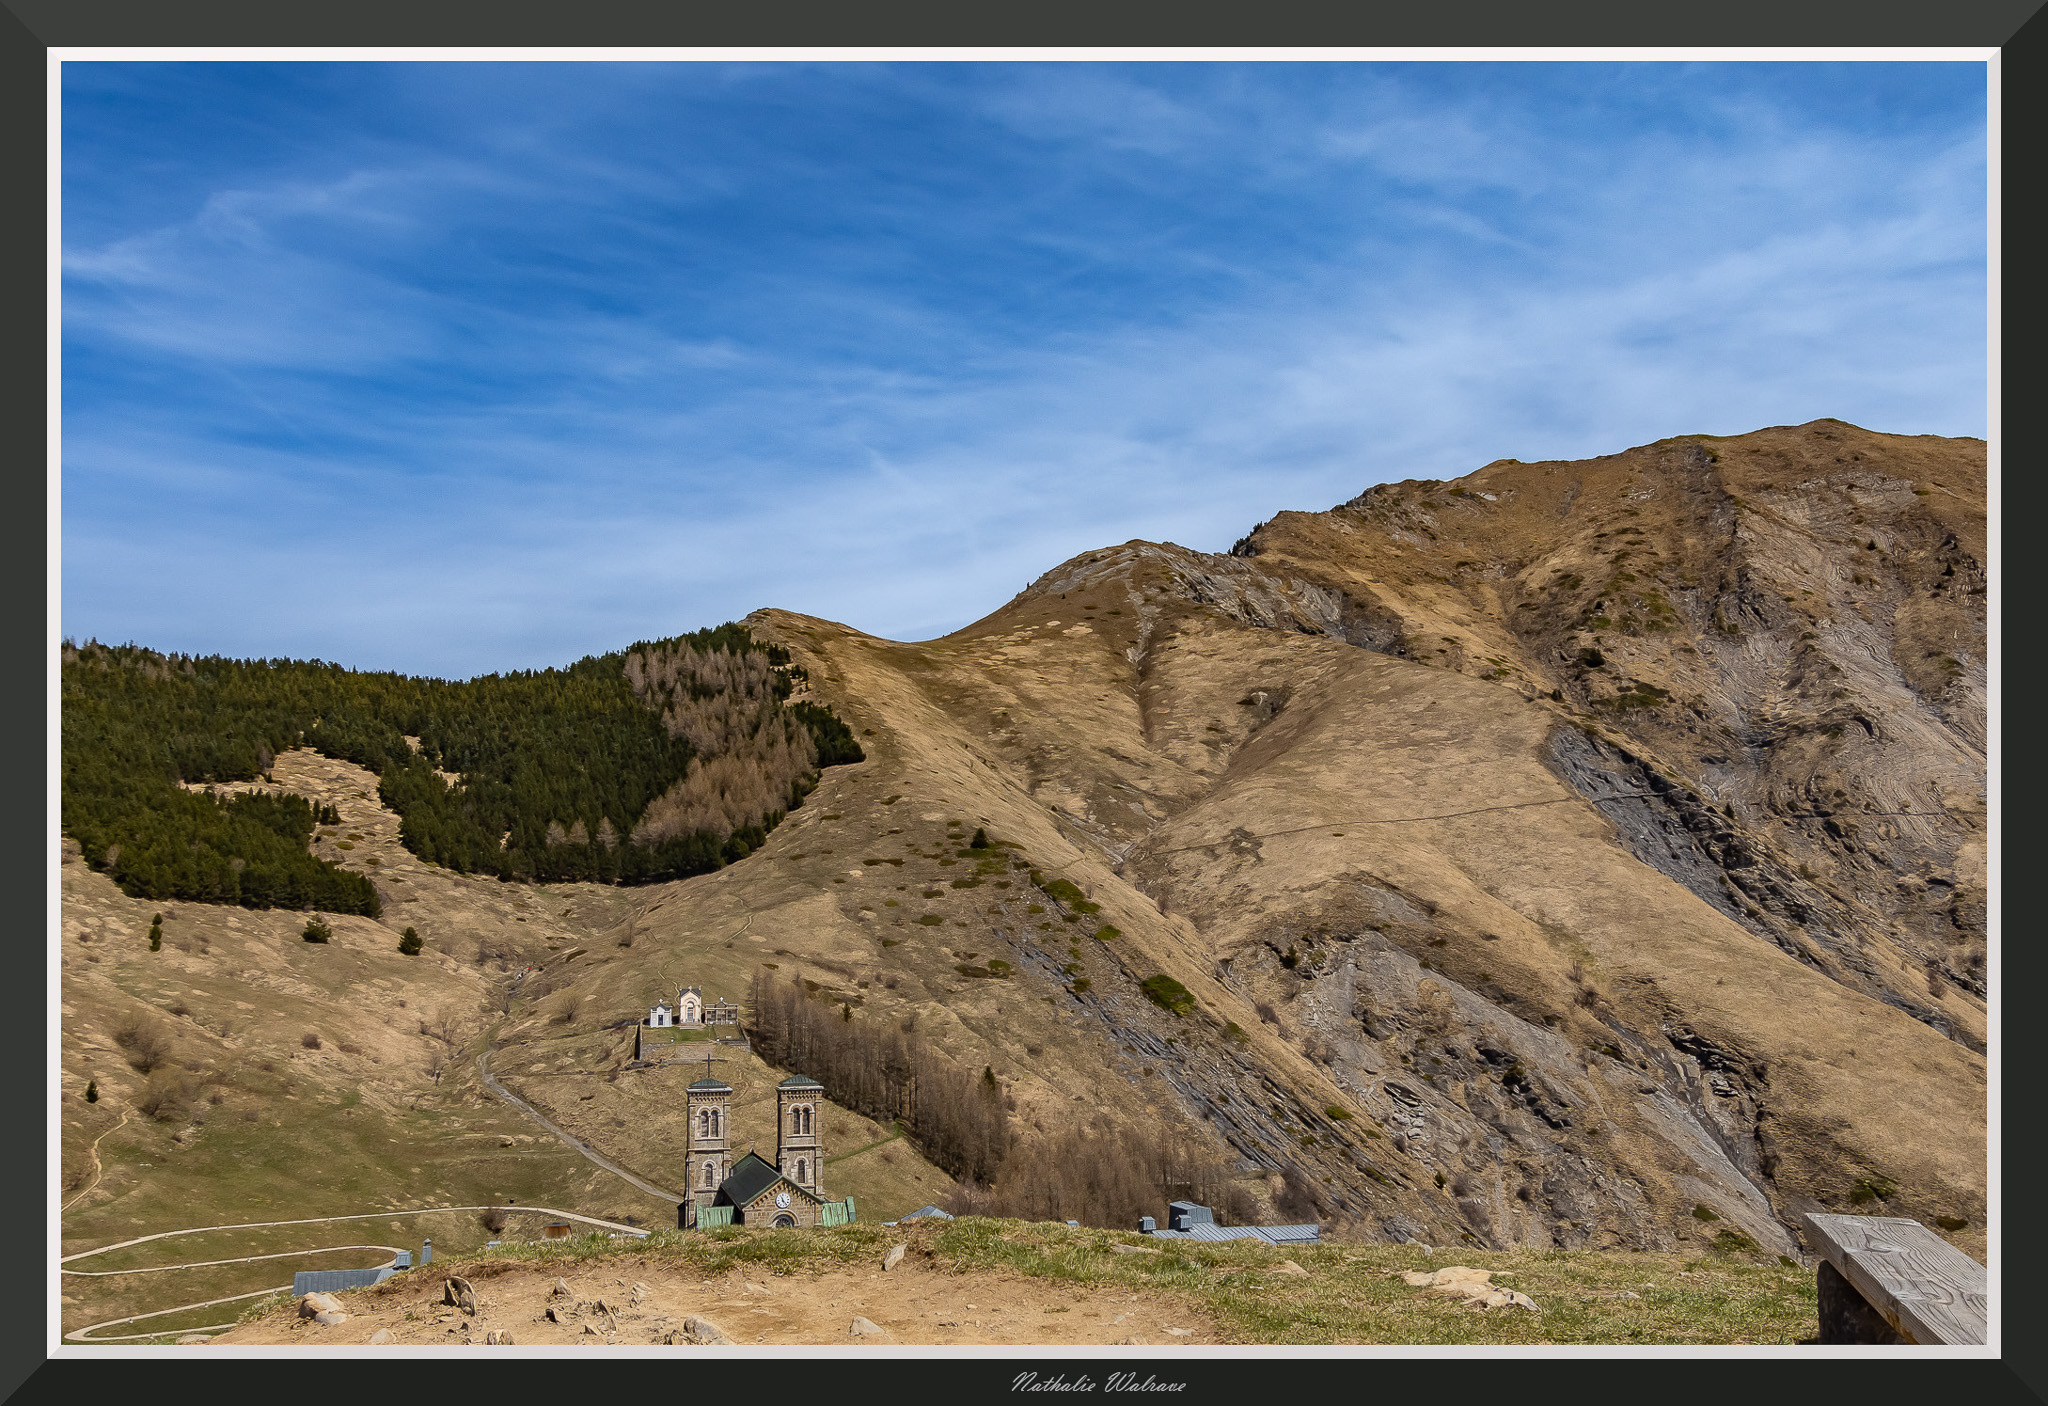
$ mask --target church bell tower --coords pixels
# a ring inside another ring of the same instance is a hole
[[[781,1082],[777,1087],[778,1109],[777,1170],[795,1184],[821,1197],[823,1149],[819,1121],[822,1114],[823,1087],[818,1082],[801,1075],[795,1075]]]
[[[686,1092],[686,1174],[687,1194],[697,1207],[709,1206],[730,1173],[730,1101],[734,1090],[722,1081],[707,1077],[690,1085]]]

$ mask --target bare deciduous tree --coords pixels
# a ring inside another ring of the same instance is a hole
[[[1318,1219],[1326,1210],[1326,1203],[1320,1189],[1309,1177],[1293,1166],[1282,1167],[1281,1176],[1282,1185],[1275,1198],[1275,1206],[1282,1214],[1302,1220]]]
[[[424,1066],[428,1076],[438,1083],[472,1038],[472,1031],[443,1009],[419,1021],[419,1033],[431,1041]]]
[[[136,1011],[127,1015],[114,1031],[115,1043],[123,1049],[131,1066],[139,1072],[149,1074],[168,1063],[172,1055],[173,1037],[168,1026],[152,1012]]]
[[[633,827],[632,840],[643,845],[702,831],[723,835],[785,811],[818,768],[817,747],[808,729],[778,707],[773,670],[762,654],[701,653],[686,646],[628,654],[624,674],[642,701],[658,710],[670,735],[686,738],[695,753],[685,776],[647,807]],[[597,839],[606,842],[605,828],[601,824]]]
[[[948,1203],[954,1214],[975,1213],[1039,1220],[1073,1219],[1092,1226],[1134,1230],[1141,1215],[1162,1216],[1168,1201],[1186,1198],[1211,1207],[1222,1224],[1243,1224],[1257,1220],[1258,1202],[1235,1178],[1227,1162],[1209,1149],[1172,1145],[1098,1117],[1092,1122],[1019,1143],[1004,1162],[991,1191],[959,1203],[981,1208],[967,1211]]]
[[[916,1036],[874,1022],[849,1018],[850,1010],[809,998],[801,984],[778,985],[759,970],[750,993],[751,1035],[762,1058],[818,1079],[835,1102],[883,1122],[900,1120],[925,1157],[953,1175],[987,1183],[1001,1164],[1009,1146],[1008,1114],[1001,1086],[990,1076],[987,1081],[930,1050]]]
[[[192,1094],[191,1082],[182,1072],[170,1067],[162,1067],[151,1073],[138,1099],[137,1106],[146,1116],[159,1121],[174,1121],[186,1114]]]

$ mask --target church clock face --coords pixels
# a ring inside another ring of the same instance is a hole
[[[791,1203],[791,1197],[790,1193],[785,1191],[777,1194],[775,1201],[776,1206],[780,1209],[786,1209]]]

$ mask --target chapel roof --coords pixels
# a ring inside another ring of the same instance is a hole
[[[719,1188],[719,1199],[727,1201],[734,1205],[743,1205],[782,1177],[779,1170],[751,1150],[735,1163],[731,1172]]]
[[[737,1207],[746,1205],[779,1182],[788,1187],[791,1192],[821,1205],[825,1198],[788,1179],[777,1168],[751,1150],[735,1163],[731,1172],[719,1188],[716,1199],[719,1204],[729,1204]]]

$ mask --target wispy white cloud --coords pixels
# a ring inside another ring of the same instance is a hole
[[[1708,133],[1622,120],[1596,138],[1541,87],[1476,97],[1339,72],[1293,87],[1268,70],[1196,75],[1056,65],[967,75],[925,69],[822,72],[810,91],[781,67],[695,73],[685,91],[637,68],[620,85],[684,135],[630,140],[603,91],[527,122],[474,95],[434,99],[464,137],[336,158],[333,171],[226,180],[188,212],[152,223],[103,215],[67,249],[66,627],[186,649],[305,654],[447,674],[542,664],[779,605],[904,639],[967,624],[1066,555],[1137,536],[1218,550],[1280,508],[1323,508],[1383,479],[1458,475],[1492,459],[1591,455],[1683,431],[1731,432],[1829,415],[1904,432],[1982,433],[1982,134],[1952,120],[1880,132],[1809,122],[1746,89],[1695,114]],[[767,140],[812,91],[845,139]]]

